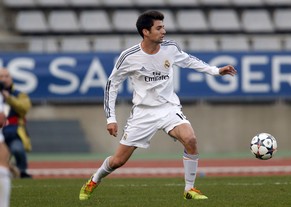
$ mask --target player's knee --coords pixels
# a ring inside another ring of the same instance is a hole
[[[185,146],[184,146],[187,152],[187,153],[192,154],[198,153],[197,152],[197,140],[195,136],[193,136],[189,137],[189,138],[185,140]]]
[[[193,148],[196,148],[197,142],[197,140],[195,136],[191,136],[187,139],[186,140],[186,145]]]

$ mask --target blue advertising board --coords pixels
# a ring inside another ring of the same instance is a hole
[[[8,68],[15,82],[15,87],[20,90],[28,93],[33,101],[61,101],[66,102],[82,100],[85,101],[102,101],[103,97],[103,92],[107,79],[111,72],[119,53],[85,53],[79,54],[75,53],[41,54],[19,53],[0,53],[0,67],[4,67]],[[216,77],[201,73],[191,69],[179,69],[175,70],[175,89],[180,98],[192,100],[203,99],[266,99],[291,98],[291,52],[271,52],[267,53],[249,52],[239,52],[227,53],[218,52],[214,53],[189,53],[212,65],[221,66],[228,64],[234,65],[238,72],[238,75],[234,77],[226,76],[220,77]],[[130,99],[132,92],[129,82],[125,81],[120,89],[119,98]]]

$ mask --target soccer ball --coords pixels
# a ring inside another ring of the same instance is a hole
[[[273,157],[274,154],[277,150],[277,142],[275,138],[270,134],[266,133],[260,133],[258,134],[252,138],[251,142],[250,147],[251,152],[255,155],[256,158],[263,160],[267,160]]]

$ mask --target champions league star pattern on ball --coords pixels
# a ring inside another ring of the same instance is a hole
[[[267,160],[273,157],[273,156],[277,150],[277,142],[275,138],[270,134],[266,133],[260,133],[258,134],[252,138],[251,142],[250,147],[251,152],[255,155],[256,158],[263,160]]]

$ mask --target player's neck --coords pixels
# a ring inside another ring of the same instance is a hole
[[[159,51],[160,47],[160,44],[158,43],[151,42],[143,40],[141,43],[141,47],[144,52],[148,54],[155,54]]]

